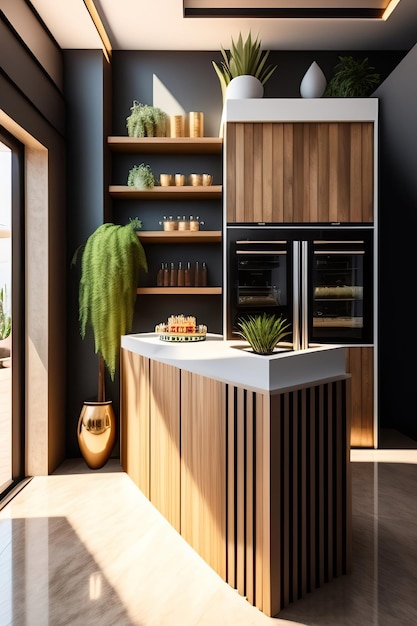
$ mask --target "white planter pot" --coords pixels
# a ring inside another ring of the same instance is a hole
[[[314,61],[309,68],[303,78],[300,85],[300,93],[303,98],[320,98],[326,89],[327,83],[325,76],[318,64]]]
[[[236,77],[231,80],[226,89],[225,102],[228,100],[242,99],[263,98],[264,88],[259,79],[251,75],[242,75]],[[223,129],[225,121],[225,104],[224,102],[220,128],[219,136],[223,138]]]
[[[226,89],[226,100],[236,99],[263,98],[264,88],[259,78],[249,75],[241,75],[243,76],[238,76],[232,79]]]

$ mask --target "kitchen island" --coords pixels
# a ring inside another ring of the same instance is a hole
[[[351,555],[351,499],[349,453],[350,376],[345,372],[345,349],[323,345],[295,352],[283,346],[272,356],[253,355],[243,341],[224,341],[221,336],[209,335],[205,341],[194,343],[163,343],[155,333],[122,336],[121,365],[121,462],[125,471],[167,520],[218,574],[250,602],[269,616],[277,615],[282,608],[332,579],[349,571]]]

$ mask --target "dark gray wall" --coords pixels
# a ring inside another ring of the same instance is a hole
[[[67,223],[68,331],[67,421],[67,455],[71,457],[80,456],[77,438],[77,423],[84,401],[97,401],[98,359],[95,353],[93,337],[90,332],[84,340],[80,338],[78,319],[78,304],[79,266],[71,264],[73,255],[95,229],[104,222],[112,221],[108,191],[110,160],[107,145],[107,137],[111,131],[111,69],[100,50],[75,50],[64,52],[65,90],[67,107],[68,201]],[[107,399],[115,400],[116,410],[118,403],[118,388],[108,380],[106,385]]]
[[[417,83],[415,79],[417,72],[417,46],[415,46],[374,94],[380,99],[380,144],[379,225],[380,238],[379,245],[379,312],[379,353],[380,393],[379,410],[381,427],[396,429],[417,440],[417,421],[415,417],[415,366],[413,362],[413,350],[415,321],[414,294],[416,263],[417,199]]]

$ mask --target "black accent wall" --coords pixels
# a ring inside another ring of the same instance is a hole
[[[380,378],[379,421],[381,429],[381,444],[385,447],[385,429],[395,429],[417,441],[417,425],[415,405],[416,370],[414,346],[415,342],[416,314],[414,306],[414,292],[417,267],[416,254],[417,208],[417,83],[415,79],[417,72],[417,45],[408,54],[375,93],[380,100],[380,127],[379,145],[380,149],[379,222],[380,239],[379,244],[379,368]]]

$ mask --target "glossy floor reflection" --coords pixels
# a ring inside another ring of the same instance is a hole
[[[179,536],[149,503],[115,461],[111,461],[101,470],[91,471],[80,461],[65,463],[53,476],[33,478],[0,512],[0,625],[55,626],[67,625],[98,626],[197,626],[256,625],[260,624],[325,626],[416,626],[417,620],[417,464],[394,462],[381,463],[356,461],[352,463],[353,490],[353,571],[292,604],[276,618],[268,618],[248,603],[218,577]]]

